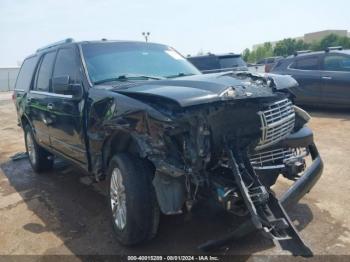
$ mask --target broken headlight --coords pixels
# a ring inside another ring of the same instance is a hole
[[[295,105],[294,106],[294,110],[297,115],[305,121],[305,123],[310,122],[308,121],[312,118],[311,117],[306,111]]]
[[[304,110],[299,107],[294,105],[295,118],[295,124],[294,131],[296,131],[303,127],[306,123],[308,123],[311,118],[311,116]]]

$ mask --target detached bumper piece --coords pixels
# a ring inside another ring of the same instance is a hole
[[[304,127],[297,132],[292,134],[275,146],[264,151],[259,151],[254,154],[250,155],[250,161],[263,184],[268,187],[275,183],[279,174],[282,174],[287,178],[296,182],[283,194],[280,201],[285,208],[288,208],[295,204],[307,193],[311,190],[321,176],[323,169],[323,163],[313,139],[313,134],[310,128]],[[312,160],[312,164],[305,169],[305,157],[310,155]]]
[[[227,148],[227,154],[229,158],[229,165],[233,176],[249,214],[246,221],[233,232],[217,240],[212,240],[198,247],[203,251],[208,251],[219,248],[229,242],[242,237],[256,230],[260,231],[268,238],[278,242],[282,248],[289,251],[296,256],[303,256],[308,257],[313,255],[312,251],[308,248],[299,235],[287,214],[279,201],[271,192],[266,190],[265,186],[260,182],[251,165],[248,157],[240,155],[234,155],[233,150]],[[286,197],[287,200],[297,198],[295,197]],[[292,192],[290,196],[295,196]]]

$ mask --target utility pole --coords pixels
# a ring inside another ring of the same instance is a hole
[[[7,75],[7,79],[8,81],[7,80],[8,84],[8,91],[10,91],[10,73],[8,70]],[[9,68],[9,70],[10,70],[10,69]]]
[[[150,35],[150,32],[142,32],[142,34],[145,38],[145,41],[148,42],[148,39]]]

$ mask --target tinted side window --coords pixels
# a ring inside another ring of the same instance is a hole
[[[246,66],[246,64],[241,57],[225,56],[227,57],[219,57],[219,61],[221,68],[227,68],[242,67]]]
[[[329,71],[350,71],[350,56],[334,55],[327,55],[324,59],[324,70]]]
[[[50,82],[52,71],[53,64],[55,56],[55,52],[51,52],[46,54],[45,54],[42,60],[37,76],[36,81],[35,90],[42,91],[49,91]]]
[[[209,70],[220,69],[220,66],[218,60],[215,56],[208,56],[206,57],[201,57],[189,58],[188,60],[195,66],[200,70]]]
[[[275,59],[273,58],[269,58],[265,60],[268,61],[265,63],[274,63],[275,61]]]
[[[27,58],[23,63],[20,70],[18,77],[17,77],[15,89],[18,89],[29,90],[30,86],[38,59],[38,57],[36,56],[32,56],[34,57]]]
[[[70,78],[71,83],[76,83],[80,80],[79,69],[79,63],[78,63],[75,51],[71,48],[66,48],[68,49],[60,49],[58,52],[55,64],[54,70],[53,77],[67,76],[67,74]]]
[[[306,57],[299,58],[289,67],[302,70],[319,70],[319,60],[317,56],[310,56]]]

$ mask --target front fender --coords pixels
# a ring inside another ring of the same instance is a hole
[[[105,91],[103,95],[99,94],[94,90],[91,95],[87,113],[88,117],[87,122],[87,136],[89,147],[89,154],[91,161],[91,166],[90,170],[97,178],[104,175],[110,155],[119,152],[130,152],[144,158],[161,152],[160,148],[163,146],[161,139],[164,131],[163,125],[172,122],[170,118],[164,115],[145,103],[117,93]]]

